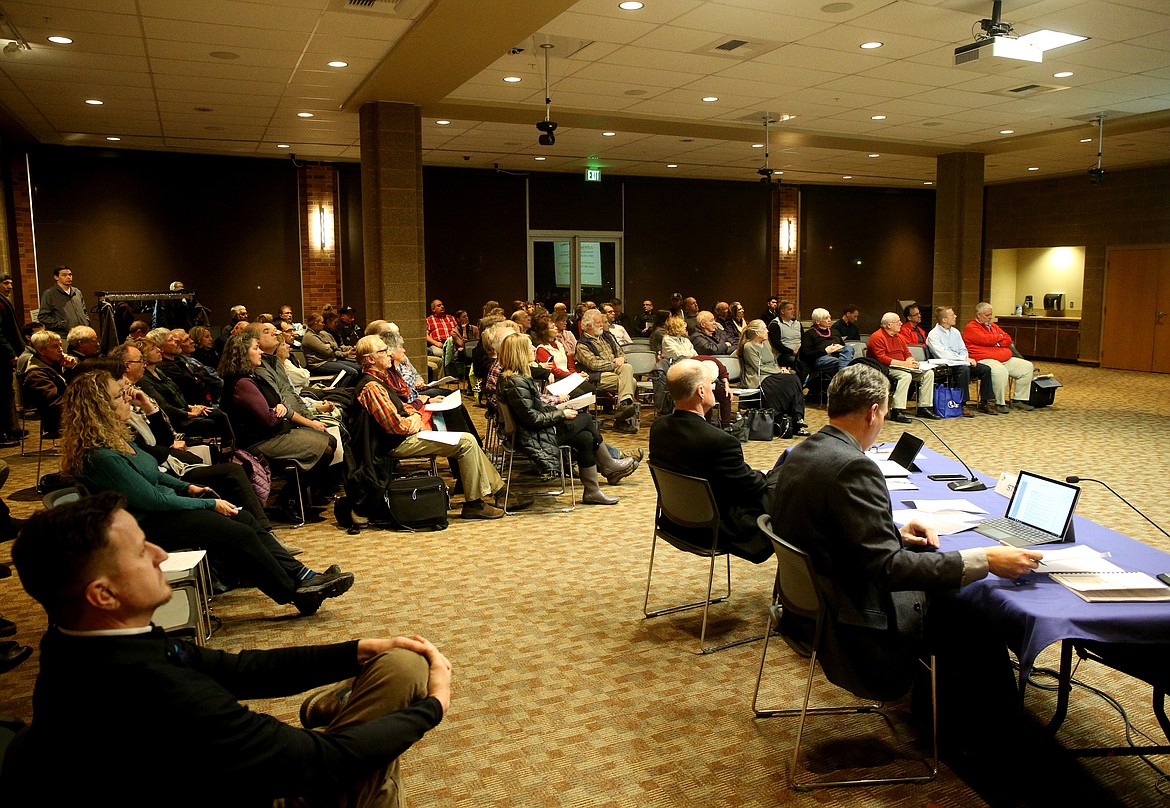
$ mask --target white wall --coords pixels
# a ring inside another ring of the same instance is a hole
[[[1013,314],[1016,305],[1021,304],[1027,295],[1033,295],[1036,314],[1043,314],[1043,298],[1046,293],[1063,293],[1065,297],[1065,316],[1079,316],[1082,303],[1084,277],[1085,247],[1024,248],[992,251],[991,303],[997,314]]]

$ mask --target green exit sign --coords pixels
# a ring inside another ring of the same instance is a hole
[[[592,182],[601,182],[601,170],[599,169],[588,168],[586,171],[586,180]]]

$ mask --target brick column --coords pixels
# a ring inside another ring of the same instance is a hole
[[[336,170],[330,165],[315,164],[302,166],[298,171],[299,204],[301,223],[301,303],[303,312],[315,311],[320,312],[325,305],[330,304],[337,310],[347,302],[342,299],[340,260],[337,233],[337,212],[338,206]]]
[[[408,104],[376,102],[364,104],[360,110],[362,205],[366,287],[365,292],[367,321],[382,318],[396,322],[405,340],[408,355],[419,370],[425,373],[425,283],[420,109]]]
[[[15,253],[18,267],[20,298],[14,301],[18,308],[22,308],[25,321],[29,319],[32,312],[39,307],[39,294],[32,214],[27,168],[24,153],[12,156],[9,165],[13,204],[13,220],[15,224],[15,241],[8,245],[10,254]]]
[[[774,254],[771,283],[771,293],[782,299],[790,299],[799,302],[799,187],[790,185],[777,185],[773,192],[772,240]]]
[[[937,158],[936,179],[936,206],[933,305],[954,305],[960,324],[973,316],[974,306],[989,294],[989,282],[984,284],[981,269],[983,216],[984,154],[968,152],[942,154]]]

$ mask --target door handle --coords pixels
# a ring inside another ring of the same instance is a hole
[[[1166,311],[1157,311],[1156,314],[1156,325],[1161,325],[1162,321],[1166,314]]]

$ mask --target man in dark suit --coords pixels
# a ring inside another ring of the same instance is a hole
[[[888,411],[889,384],[879,371],[860,363],[837,372],[828,390],[829,425],[791,450],[779,476],[772,516],[773,532],[808,553],[828,588],[827,595],[836,612],[835,640],[846,658],[840,682],[826,665],[830,679],[857,692],[876,691],[876,698],[892,699],[910,690],[918,654],[928,647],[941,658],[950,653],[962,659],[940,661],[940,691],[957,700],[960,690],[966,693],[969,712],[972,683],[997,697],[1006,694],[1010,705],[1014,688],[1002,640],[980,626],[974,615],[966,615],[955,600],[944,595],[991,574],[1012,579],[1038,568],[1041,552],[1000,546],[938,553],[938,533],[913,520],[900,529],[893,522],[889,492],[879,467],[864,454],[878,436]],[[811,628],[787,613],[781,618],[784,629],[801,637]]]
[[[755,520],[766,511],[771,488],[765,475],[746,464],[737,438],[706,422],[706,414],[715,404],[713,385],[718,383],[718,371],[713,362],[701,362],[691,359],[682,359],[675,362],[667,372],[667,387],[675,403],[675,409],[669,416],[657,418],[651,429],[649,442],[650,464],[670,471],[706,479],[710,484],[720,511],[719,548],[755,563],[762,563],[774,554],[770,543],[758,530]]]

